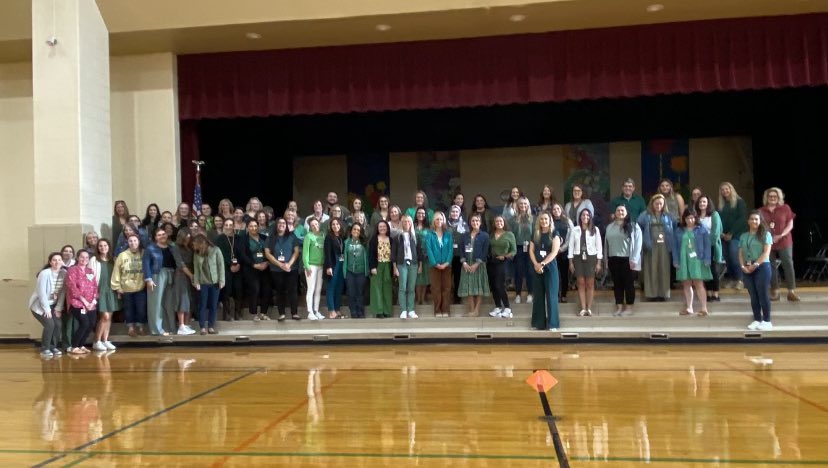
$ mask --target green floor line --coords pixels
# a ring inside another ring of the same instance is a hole
[[[350,458],[411,458],[440,459],[543,460],[552,460],[555,456],[547,455],[508,455],[486,454],[390,453],[307,452],[221,452],[199,451],[88,451],[88,458],[83,458],[67,466],[71,466],[94,456],[187,456],[191,457],[210,456],[251,457],[316,457],[335,458],[339,457]],[[819,465],[828,466],[828,460],[769,460],[697,458],[683,458],[653,457],[645,459],[637,457],[596,457],[570,456],[570,461],[593,462],[676,463],[740,464],[747,465],[765,464],[772,465],[797,465],[808,466]],[[51,450],[26,450],[0,449],[0,454],[78,454],[78,452]]]
[[[80,458],[79,459],[67,464],[63,465],[63,467],[61,468],[69,468],[77,465],[94,457],[98,455],[99,454],[94,453],[90,453],[85,456]]]

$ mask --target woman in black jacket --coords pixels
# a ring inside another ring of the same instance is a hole
[[[270,320],[267,313],[271,298],[271,283],[267,260],[265,256],[265,245],[267,238],[266,234],[259,233],[259,226],[257,220],[251,219],[247,222],[247,232],[239,235],[235,244],[236,256],[241,264],[245,284],[248,294],[249,313],[253,316],[253,321],[264,320]]]
[[[324,269],[325,273],[330,279],[327,290],[326,295],[327,306],[330,319],[343,318],[340,311],[344,284],[343,256],[345,239],[342,224],[339,218],[331,218],[329,226],[329,230],[325,238],[324,245]]]

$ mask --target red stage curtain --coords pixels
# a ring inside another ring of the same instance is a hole
[[[180,119],[198,119],[466,107],[473,106],[641,96],[681,93],[744,90],[823,85],[828,84],[828,14],[718,20],[452,40],[180,56],[178,62]]]

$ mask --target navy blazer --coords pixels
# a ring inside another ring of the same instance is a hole
[[[477,262],[481,262],[485,263],[487,259],[489,250],[489,235],[484,231],[480,230],[476,236],[473,243],[472,259]],[[467,232],[462,235],[460,245],[459,244],[461,262],[467,262],[466,248],[471,242],[471,232]]]

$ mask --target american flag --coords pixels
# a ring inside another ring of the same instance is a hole
[[[202,195],[200,183],[200,178],[197,174],[196,180],[196,184],[194,189],[193,204],[193,211],[197,213],[197,214],[201,214],[202,200]]]

